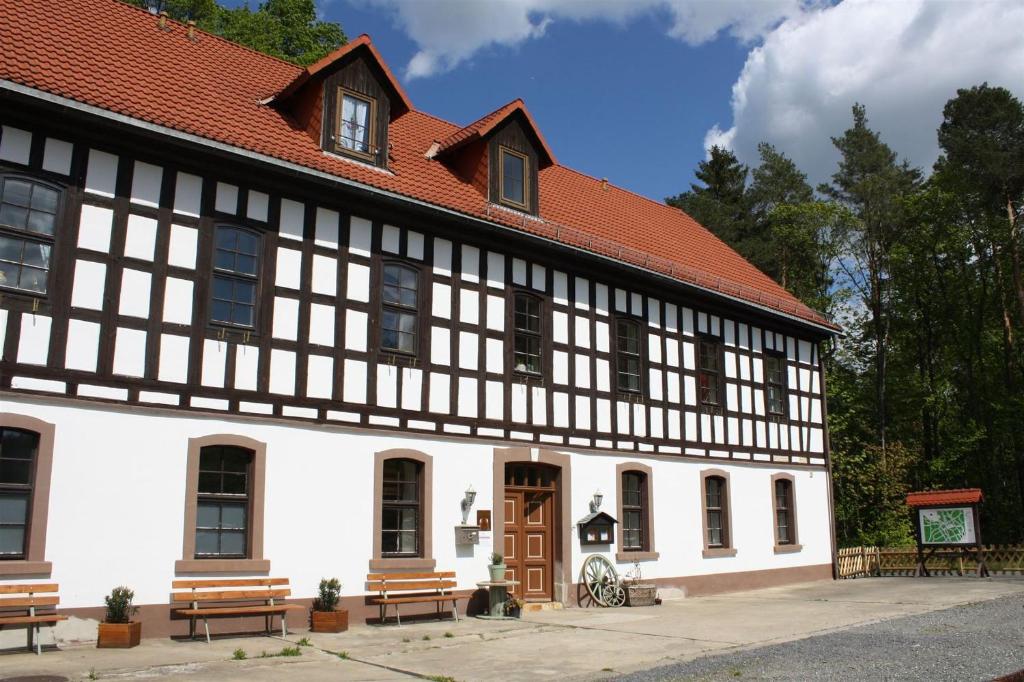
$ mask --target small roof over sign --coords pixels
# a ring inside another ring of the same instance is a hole
[[[601,511],[597,511],[589,514],[578,521],[577,525],[585,525],[599,519],[604,520],[613,525],[617,523],[617,521],[607,513]]]
[[[906,503],[912,508],[964,504],[977,504],[983,501],[982,489],[977,488],[942,490],[907,493]]]

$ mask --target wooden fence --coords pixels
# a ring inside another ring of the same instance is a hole
[[[917,561],[917,551],[915,547],[900,548],[852,547],[838,550],[838,572],[840,578],[849,578],[884,575],[889,576],[914,575]],[[1024,545],[986,545],[981,548],[990,574],[1001,574],[1024,573]],[[978,561],[972,556],[965,557],[958,551],[947,551],[939,550],[925,560],[927,569],[932,575],[961,575],[976,571]]]

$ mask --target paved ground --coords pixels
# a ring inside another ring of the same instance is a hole
[[[820,582],[726,595],[667,601],[660,607],[625,609],[572,609],[531,613],[525,621],[483,621],[474,619],[383,627],[358,626],[343,634],[323,635],[290,630],[288,640],[261,636],[215,640],[213,644],[150,639],[132,650],[100,650],[87,646],[45,652],[41,657],[22,652],[0,656],[0,680],[49,674],[55,680],[97,679],[180,679],[190,682],[233,680],[404,680],[429,677],[459,680],[587,680],[611,678],[660,666],[702,659],[698,665],[717,665],[707,655],[728,652],[721,660],[751,661],[751,667],[738,669],[742,677],[759,674],[751,647],[765,647],[765,674],[792,678],[782,657],[771,658],[780,643],[803,640],[794,651],[816,671],[814,648],[805,638],[831,633],[863,625],[929,613],[920,626],[891,623],[871,627],[909,628],[903,635],[913,635],[915,626],[941,644],[939,655],[954,657],[977,649],[985,659],[997,659],[985,646],[1002,646],[978,630],[974,639],[956,639],[960,613],[945,609],[977,602],[989,602],[981,610],[995,609],[1002,619],[1011,619],[1014,606],[1024,605],[1024,578],[872,578],[852,581]],[[866,656],[891,661],[892,647],[884,647],[887,640],[911,643],[883,630],[871,630],[863,650]],[[662,679],[676,679],[683,675],[734,677],[732,668],[711,668],[682,673],[670,671]],[[256,658],[263,652],[274,654],[308,636],[312,646],[300,646],[301,656]],[[834,671],[833,676],[858,678],[858,669]],[[231,660],[236,648],[245,651],[248,660]],[[885,677],[878,669],[864,670],[866,677]]]
[[[774,680],[923,680],[931,682],[973,680],[988,680],[1024,670],[1024,594],[867,625],[777,645],[713,655],[637,673],[619,678],[623,682],[651,682],[665,680],[698,680],[711,682],[741,679]]]

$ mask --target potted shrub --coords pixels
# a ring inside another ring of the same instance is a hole
[[[633,569],[627,573],[623,581],[623,585],[626,597],[625,604],[630,607],[639,606],[650,606],[656,604],[657,589],[655,583],[645,583],[642,578],[641,568],[639,562],[635,560]]]
[[[525,603],[523,599],[516,597],[510,595],[505,603],[505,615],[508,617],[512,617],[517,618],[521,617],[522,608],[524,607]]]
[[[128,648],[136,646],[140,643],[141,633],[141,622],[132,621],[131,617],[137,612],[137,607],[133,606],[134,591],[124,586],[114,587],[109,596],[105,596],[106,612],[105,620],[98,627],[98,639],[97,646],[103,648]]]
[[[489,569],[491,582],[503,582],[505,578],[506,567],[504,563],[504,558],[502,554],[493,551],[490,556],[490,562]]]
[[[311,631],[321,633],[334,633],[343,632],[348,629],[348,610],[336,608],[340,597],[341,583],[335,578],[320,580],[318,596],[314,599],[311,614]]]

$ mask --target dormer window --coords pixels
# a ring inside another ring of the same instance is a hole
[[[499,184],[501,195],[501,202],[525,210],[529,210],[529,200],[527,176],[529,165],[529,160],[527,156],[504,147],[500,147],[499,152],[500,156],[499,163],[500,175]]]
[[[377,152],[373,142],[376,101],[370,97],[359,95],[344,89],[339,89],[338,100],[339,119],[337,129],[337,143],[339,151],[350,153],[368,158],[372,160]]]

